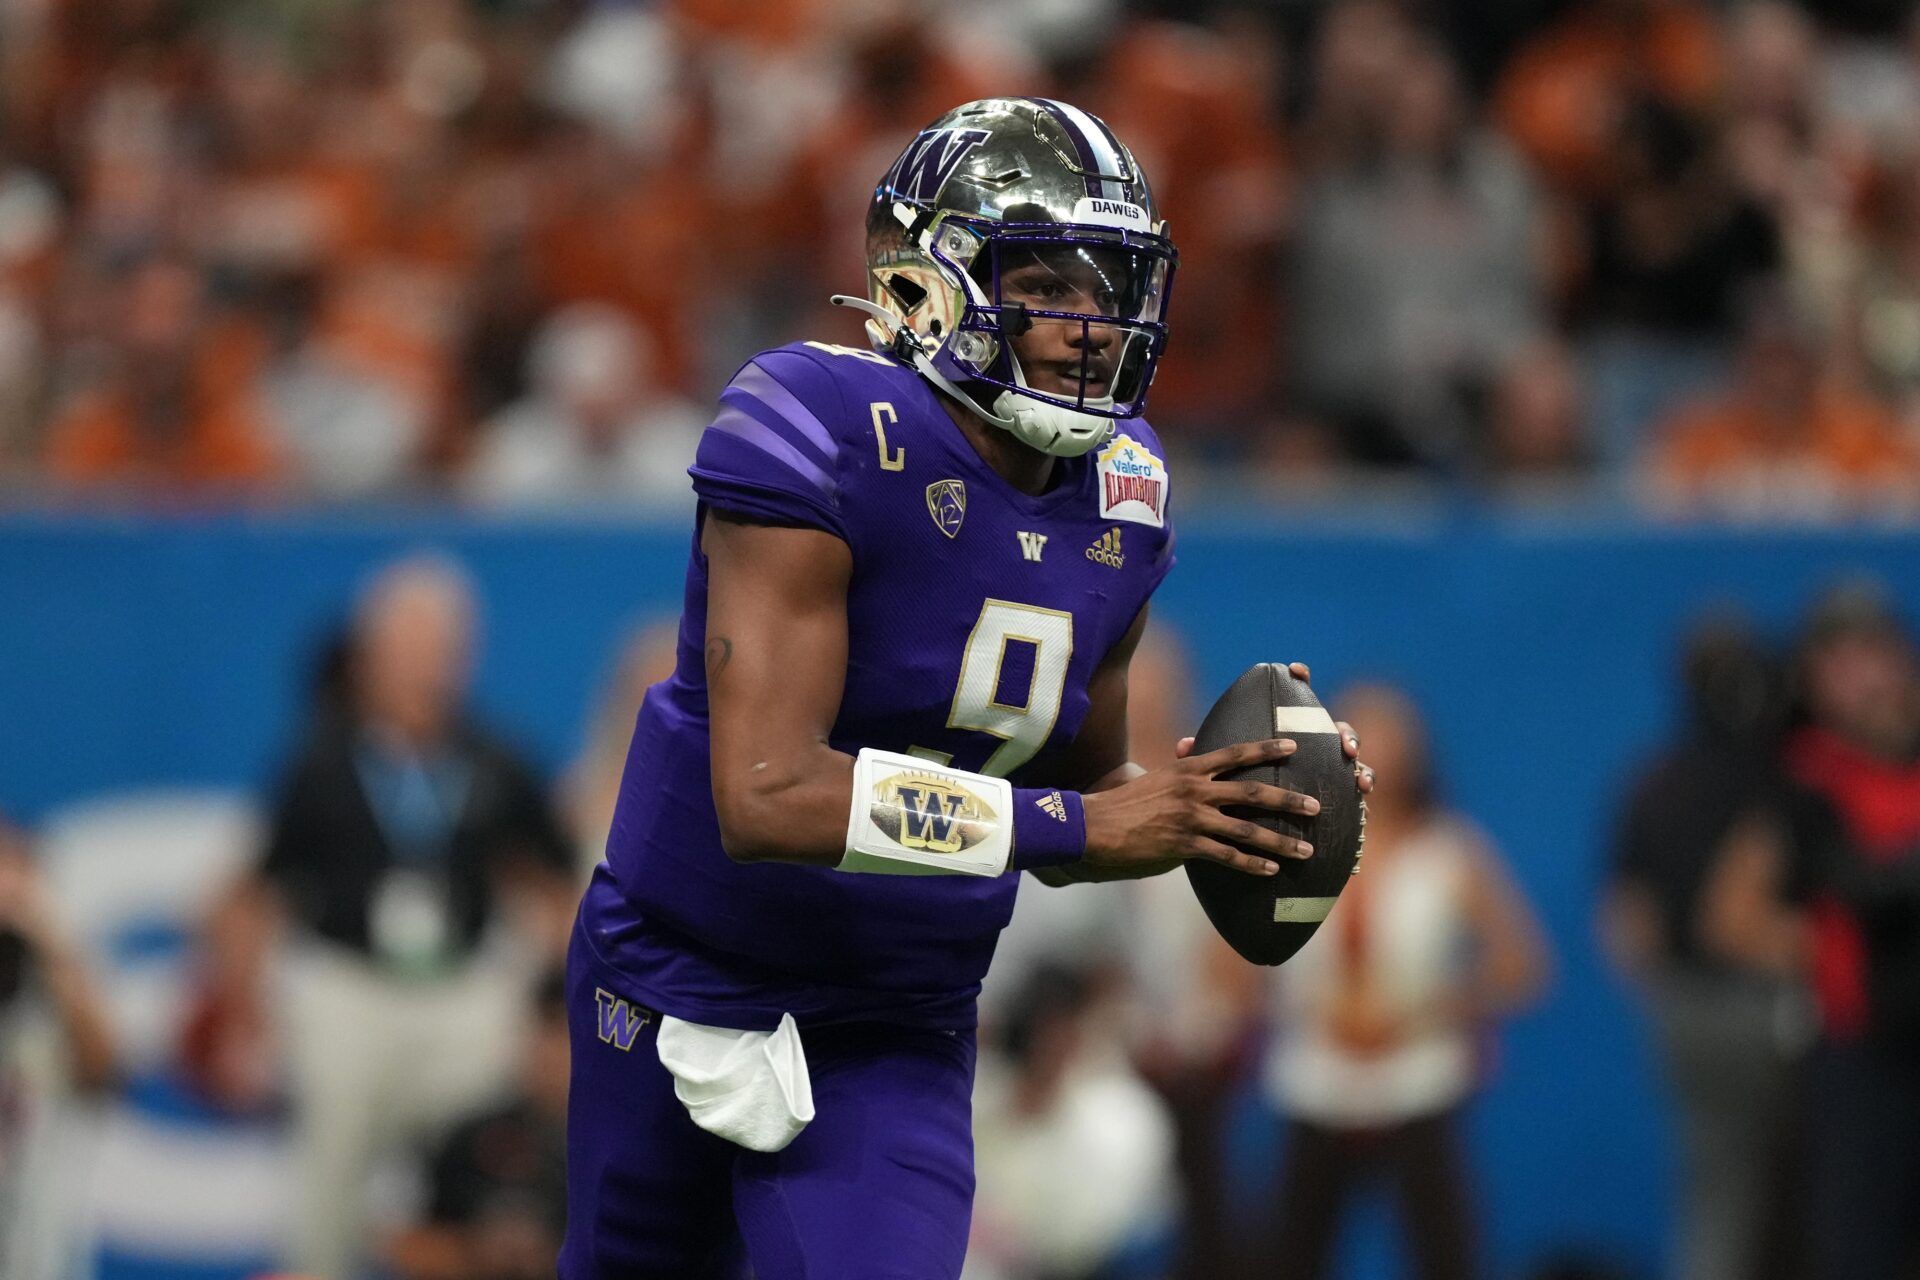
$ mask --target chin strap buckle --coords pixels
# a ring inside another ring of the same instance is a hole
[[[908,325],[900,324],[895,329],[891,336],[888,346],[890,353],[896,358],[911,365],[915,362],[915,357],[925,357],[925,343]]]
[[[864,298],[835,294],[829,299],[834,305],[851,308],[867,313],[872,319],[885,327],[887,331],[886,349],[895,357],[912,364],[913,355],[924,354],[924,348],[917,334],[895,314]]]

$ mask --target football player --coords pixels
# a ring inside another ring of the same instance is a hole
[[[690,471],[699,502],[674,676],[649,690],[639,715],[606,853],[583,903],[568,966],[574,1049],[564,1279],[724,1276],[742,1246],[758,1280],[957,1277],[965,1254],[973,1181],[970,1122],[976,996],[1024,870],[1049,883],[1155,874],[1201,857],[1259,876],[1309,848],[1221,810],[1230,805],[1313,814],[1314,798],[1218,775],[1288,755],[1290,741],[1246,743],[1148,773],[1127,759],[1127,671],[1153,592],[1173,562],[1169,478],[1160,441],[1140,416],[1161,350],[1175,254],[1135,160],[1099,119],[1054,100],[992,99],[961,106],[919,133],[878,184],[868,217],[869,299],[835,299],[867,314],[870,348],[802,342],[757,355],[734,375]]]

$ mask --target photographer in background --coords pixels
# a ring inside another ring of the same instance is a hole
[[[1714,615],[1698,625],[1685,644],[1681,675],[1686,705],[1683,733],[1636,780],[1629,795],[1597,924],[1614,967],[1633,981],[1650,1019],[1668,1088],[1675,1102],[1684,1181],[1677,1280],[1747,1280],[1777,1271],[1788,1249],[1770,1248],[1769,1225],[1778,1221],[1782,1142],[1791,1124],[1794,1070],[1811,1037],[1810,1016],[1796,964],[1751,953],[1752,931],[1730,918],[1718,883],[1762,848],[1782,851],[1806,838],[1778,760],[1784,700],[1776,664],[1743,619]]]
[[[1806,1231],[1816,1280],[1896,1280],[1913,1251],[1920,1190],[1920,882],[1920,656],[1910,633],[1875,586],[1851,583],[1828,594],[1814,609],[1801,649],[1801,678],[1807,721],[1789,740],[1785,757],[1790,778],[1826,805],[1823,841],[1749,841],[1717,869],[1712,892],[1716,947],[1750,965],[1810,976],[1820,1013],[1820,1039],[1809,1064],[1806,1099],[1810,1154]]]
[[[573,857],[534,771],[467,713],[477,611],[472,586],[456,565],[418,556],[391,564],[375,577],[356,603],[340,707],[323,706],[279,788],[265,859],[216,915],[209,954],[238,970],[211,979],[221,991],[262,993],[269,952],[261,942],[285,918],[298,939],[289,998],[276,1007],[285,1030],[301,1177],[294,1263],[301,1271],[334,1280],[356,1274],[369,1237],[367,1177],[382,1157],[431,1138],[509,1082],[526,991],[576,898]]]
[[[68,1192],[78,1186],[71,1142],[62,1141],[69,1101],[104,1095],[115,1081],[115,1044],[100,996],[80,954],[62,930],[25,835],[0,815],[0,1280],[61,1280],[74,1274],[78,1259]]]

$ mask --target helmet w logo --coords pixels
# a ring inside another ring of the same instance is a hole
[[[611,1044],[623,1051],[630,1051],[639,1031],[653,1018],[650,1011],[639,1008],[603,989],[596,988],[595,995],[598,1019],[598,1036],[603,1042]]]
[[[883,189],[890,189],[897,198],[929,202],[934,200],[968,153],[991,136],[988,131],[976,128],[956,129],[929,129],[920,134],[901,156],[881,184]]]

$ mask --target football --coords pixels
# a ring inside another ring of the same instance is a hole
[[[1318,815],[1308,816],[1254,809],[1230,809],[1226,812],[1311,843],[1314,851],[1308,859],[1278,858],[1279,871],[1273,876],[1255,876],[1198,858],[1184,864],[1192,886],[1215,929],[1242,957],[1256,964],[1279,965],[1291,957],[1312,936],[1359,865],[1364,837],[1365,805],[1354,784],[1353,763],[1344,754],[1334,722],[1308,687],[1281,664],[1261,663],[1241,675],[1210,709],[1195,736],[1194,755],[1245,742],[1281,736],[1297,742],[1298,751],[1283,761],[1222,774],[1228,781],[1249,778],[1315,797],[1322,804]]]

